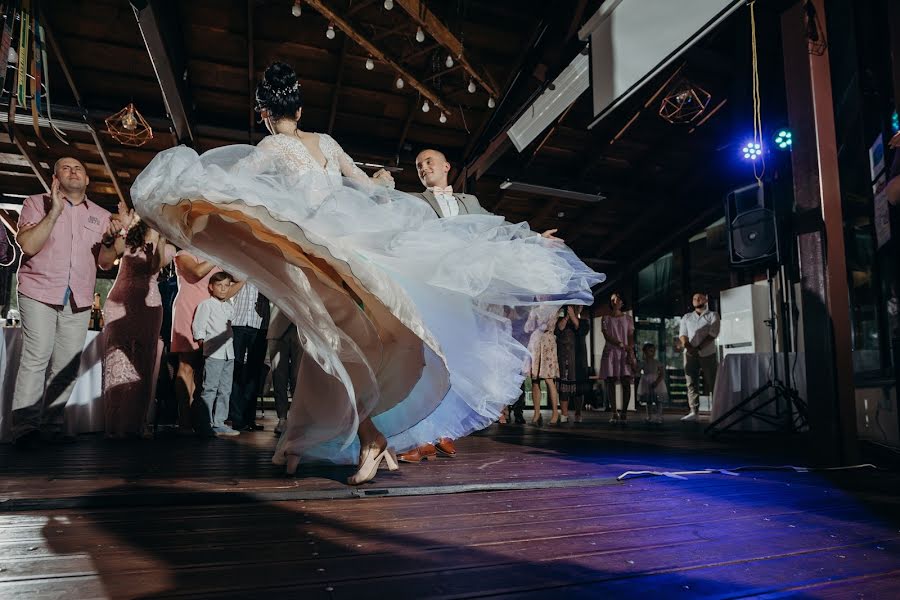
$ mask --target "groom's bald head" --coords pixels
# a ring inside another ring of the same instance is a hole
[[[432,149],[424,149],[417,155],[415,163],[418,176],[423,185],[427,188],[438,186],[445,187],[448,185],[448,174],[451,168],[444,153],[438,150]]]

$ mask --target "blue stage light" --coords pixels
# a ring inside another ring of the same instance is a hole
[[[762,146],[758,143],[752,142],[748,142],[742,149],[742,154],[745,159],[754,160],[758,159],[762,153]]]
[[[891,127],[894,134],[900,132],[900,116],[896,110],[892,113],[891,120]]]

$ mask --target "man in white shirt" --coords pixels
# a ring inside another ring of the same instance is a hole
[[[718,363],[715,341],[720,331],[720,320],[718,314],[708,309],[708,296],[703,293],[695,293],[692,298],[693,311],[683,316],[680,326],[680,339],[684,349],[684,367],[686,379],[690,412],[680,420],[685,421],[692,421],[697,419],[699,408],[699,378],[702,370],[708,392],[712,394],[714,389]]]
[[[233,306],[229,298],[229,290],[236,284],[228,273],[218,271],[209,280],[210,297],[199,304],[195,312],[192,327],[193,336],[201,344],[205,360],[202,392],[200,396],[208,416],[212,431],[217,436],[237,436],[239,432],[225,425],[225,420],[228,413],[230,396],[232,387],[235,355],[232,338],[231,321],[233,314]]]
[[[235,355],[234,377],[230,400],[229,416],[231,420],[231,427],[239,431],[253,431],[263,429],[256,422],[256,402],[262,386],[266,351],[266,331],[269,321],[269,302],[254,285],[247,282],[232,299],[234,310],[232,322],[233,344]]]

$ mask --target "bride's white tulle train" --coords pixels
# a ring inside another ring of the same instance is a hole
[[[544,240],[521,224],[509,224],[496,215],[472,215],[439,220],[421,198],[339,177],[332,168],[292,168],[287,158],[253,146],[228,146],[199,155],[183,146],[160,153],[136,180],[131,193],[139,215],[177,244],[252,282],[296,324],[305,350],[288,421],[273,460],[283,463],[287,454],[344,463],[357,461],[356,428],[368,415],[398,452],[443,436],[458,438],[489,425],[519,395],[527,353],[523,328],[528,317],[547,320],[564,304],[591,304],[590,287],[604,280],[563,245]]]

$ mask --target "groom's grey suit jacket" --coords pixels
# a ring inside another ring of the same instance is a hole
[[[472,214],[491,214],[481,206],[476,196],[467,194],[455,193],[452,195],[458,200],[460,208],[459,215]],[[443,217],[441,212],[439,203],[431,191],[427,191],[419,193],[412,193],[411,195],[419,197],[429,204],[439,218]]]

